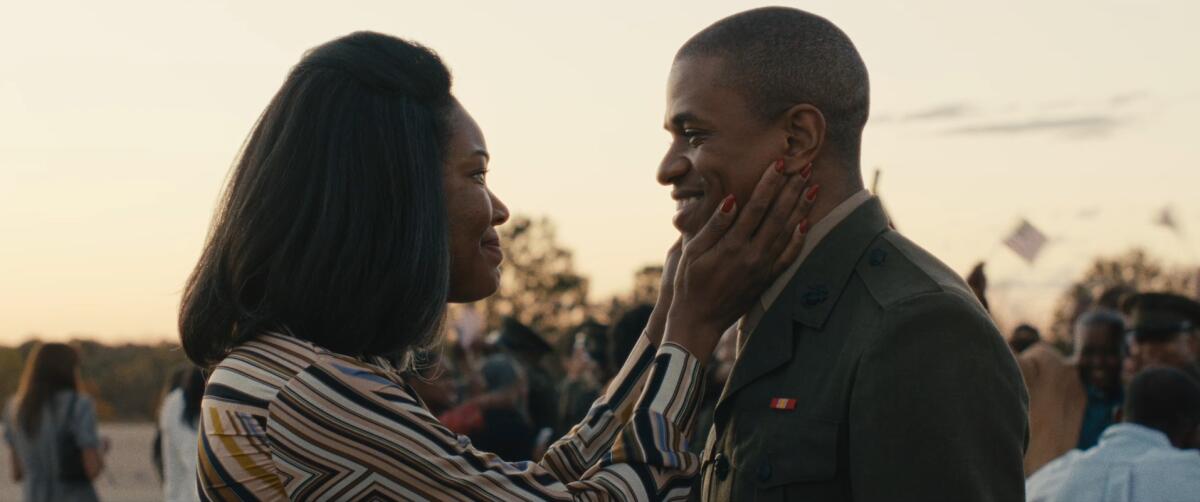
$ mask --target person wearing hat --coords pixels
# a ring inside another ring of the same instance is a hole
[[[1128,317],[1130,329],[1127,334],[1129,357],[1124,369],[1126,380],[1143,369],[1151,367],[1171,367],[1179,369],[1200,382],[1200,369],[1197,352],[1200,347],[1200,335],[1196,334],[1200,326],[1200,303],[1184,296],[1172,293],[1156,292],[1138,294],[1130,297],[1123,303],[1122,309]]]
[[[553,379],[542,365],[542,358],[552,351],[552,346],[531,328],[511,317],[503,317],[495,345],[516,358],[528,381],[528,401],[530,417],[536,431],[545,428],[554,429],[557,421],[558,403],[558,395]]]

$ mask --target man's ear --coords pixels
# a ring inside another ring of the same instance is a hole
[[[823,146],[826,134],[826,121],[821,111],[811,104],[798,104],[789,108],[784,114],[782,124],[786,133],[786,155],[796,160],[802,164],[810,163],[816,159]]]

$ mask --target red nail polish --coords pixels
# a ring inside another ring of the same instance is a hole
[[[819,184],[810,187],[805,195],[805,200],[809,202],[814,201],[818,193],[820,188]]]
[[[807,234],[809,230],[809,220],[806,218],[801,221],[798,227],[799,231],[801,235]]]
[[[811,174],[812,170],[812,164],[811,162],[804,166],[799,173],[803,180],[807,180]]]
[[[735,198],[732,194],[727,196],[724,200],[720,209],[722,213],[729,213],[733,208],[736,202]]]
[[[772,166],[775,170],[777,173],[782,174],[784,170],[784,161],[781,159],[775,161],[772,165]]]

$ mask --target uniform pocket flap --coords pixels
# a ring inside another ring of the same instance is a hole
[[[746,468],[759,486],[767,488],[788,484],[809,482],[832,479],[837,473],[837,443],[839,424],[835,421],[805,418],[795,418],[780,422],[781,427],[762,431],[764,435],[761,449]]]

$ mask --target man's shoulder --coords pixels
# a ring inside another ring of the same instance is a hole
[[[885,310],[903,306],[906,310],[923,305],[956,306],[977,311],[982,315],[987,316],[966,284],[959,275],[930,253],[895,231],[886,231],[873,241],[856,266],[856,272],[875,301]]]
[[[1062,490],[1064,484],[1071,476],[1072,471],[1083,452],[1079,450],[1072,450],[1051,461],[1028,477],[1026,481],[1027,498],[1031,501],[1041,502],[1054,499]]]

